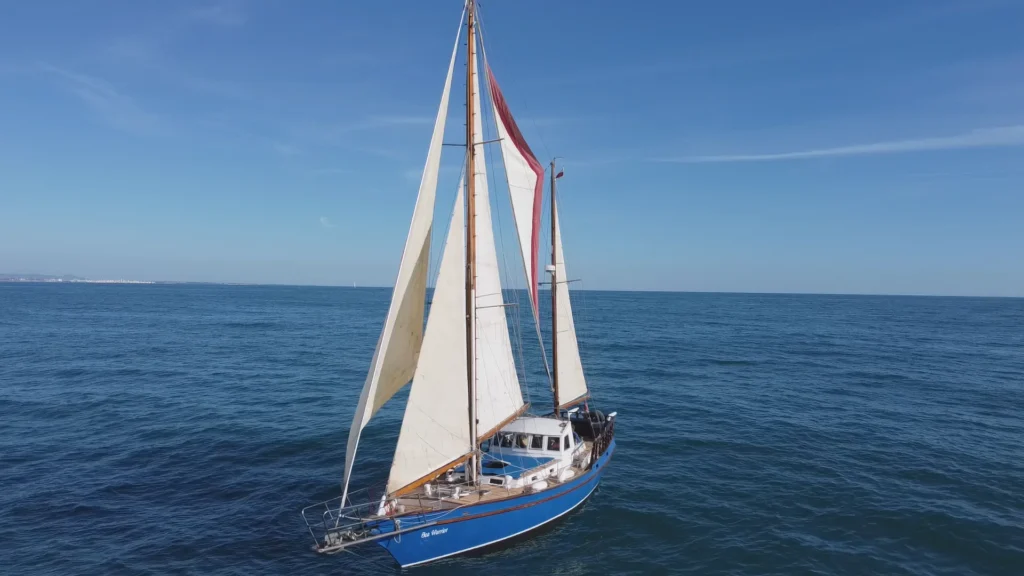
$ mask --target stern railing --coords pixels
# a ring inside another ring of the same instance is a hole
[[[593,444],[593,450],[591,462],[595,464],[610,444],[614,437],[615,418],[617,413],[609,414],[600,433],[595,438]]]

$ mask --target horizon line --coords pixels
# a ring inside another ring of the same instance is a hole
[[[910,297],[933,298],[987,298],[1024,299],[1024,295],[913,293],[854,292],[776,291],[657,289],[635,288],[631,289],[587,288],[577,288],[572,291],[593,292],[619,292],[630,293],[634,292],[658,294],[707,294],[740,295],[797,296],[845,296],[868,297]],[[121,286],[191,285],[261,287],[326,288],[335,288],[351,290],[394,290],[391,286],[372,285],[354,286],[339,284],[306,284],[284,283],[204,281],[144,280],[137,283],[111,281],[107,284]],[[70,281],[62,282],[39,280],[14,280],[0,279],[0,284],[86,284],[94,286],[105,285],[101,282]],[[518,290],[525,291],[527,288],[503,288],[503,290]],[[550,289],[541,288],[540,291],[548,292]]]

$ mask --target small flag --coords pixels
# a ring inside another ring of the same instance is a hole
[[[561,178],[564,174],[564,170],[562,170],[558,172],[555,177],[556,179]]]

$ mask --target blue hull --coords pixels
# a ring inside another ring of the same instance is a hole
[[[538,493],[524,495],[504,500],[466,506],[452,511],[398,518],[398,530],[405,530],[426,524],[422,530],[415,530],[377,541],[404,567],[420,564],[466,552],[500,542],[533,530],[566,514],[583,503],[596,488],[615,448],[613,439],[594,466],[586,473],[565,483]],[[395,531],[395,522],[388,520],[376,526],[380,534]]]

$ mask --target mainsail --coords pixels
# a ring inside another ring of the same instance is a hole
[[[460,189],[443,254],[422,346],[387,486],[388,494],[402,494],[468,457],[471,445],[468,417],[465,290],[463,282],[466,262],[464,248],[465,236],[462,209],[463,195]],[[524,405],[514,362],[501,287],[489,199],[483,144],[475,142],[476,174],[466,176],[474,178],[476,265],[475,335],[476,415],[479,440],[484,439],[502,424],[523,411]],[[472,70],[475,110],[480,110],[479,76]],[[474,134],[483,134],[481,113],[474,115]]]
[[[555,291],[555,305],[557,317],[557,333],[553,335],[558,355],[556,370],[558,385],[556,403],[559,407],[566,407],[585,397],[587,390],[586,380],[584,376],[570,300],[569,282],[566,273],[565,260],[561,240],[562,234],[556,209],[554,217],[555,235],[554,241],[556,285],[551,288]]]
[[[436,191],[451,84],[462,25],[461,21],[450,61],[411,223],[389,309],[353,419],[348,438],[344,473],[342,502],[346,496],[361,432],[373,415],[413,377],[423,337],[423,324],[431,232]]]

